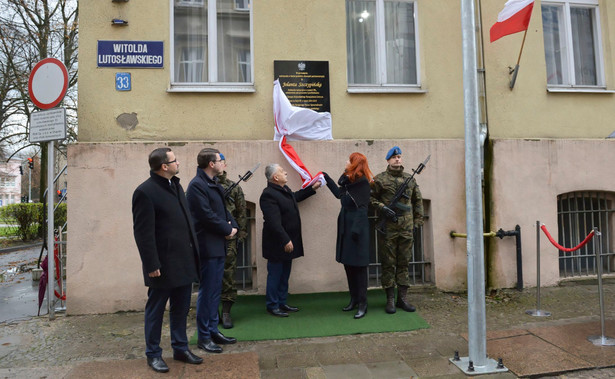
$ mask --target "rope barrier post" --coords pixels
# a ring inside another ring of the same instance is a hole
[[[605,322],[604,299],[602,280],[602,241],[601,234],[595,226],[594,229],[594,237],[599,237],[594,239],[593,249],[596,256],[596,263],[598,267],[598,279],[599,299],[600,305],[601,327],[601,336],[588,336],[587,339],[595,345],[602,346],[615,346],[615,339],[605,336]],[[596,250],[596,241],[600,247]]]
[[[540,255],[540,222],[536,220],[536,239],[537,243],[536,247],[537,269],[537,285],[536,290],[537,304],[536,309],[532,310],[527,310],[526,314],[533,316],[540,317],[546,317],[551,316],[551,312],[541,310],[540,307]]]

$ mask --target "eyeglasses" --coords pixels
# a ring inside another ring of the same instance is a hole
[[[219,160],[215,160],[214,163],[222,162],[224,160],[220,159]]]
[[[175,160],[167,162],[165,162],[163,163],[168,165],[176,162],[177,162],[177,159],[175,159]]]

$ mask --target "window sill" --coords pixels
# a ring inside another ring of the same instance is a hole
[[[605,94],[611,94],[615,93],[615,90],[607,90],[606,88],[596,87],[547,87],[547,92],[552,93],[582,93]]]
[[[388,87],[382,86],[378,86],[370,87],[366,86],[364,87],[348,87],[347,90],[348,93],[413,93],[420,94],[427,93],[427,90],[423,89],[419,87],[395,86]]]
[[[220,85],[198,86],[185,85],[171,84],[170,88],[167,89],[167,92],[172,93],[252,93],[256,92],[256,91],[253,85]]]

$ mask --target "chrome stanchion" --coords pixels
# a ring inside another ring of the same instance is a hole
[[[537,266],[537,285],[536,290],[537,304],[536,309],[532,310],[527,310],[526,314],[533,316],[540,317],[546,317],[551,316],[551,313],[540,309],[540,249],[540,222],[536,220],[536,238],[537,244],[536,248]]]
[[[599,299],[600,305],[601,327],[601,336],[588,336],[587,339],[595,345],[602,346],[615,346],[615,339],[605,336],[605,323],[604,298],[602,280],[602,247],[601,234],[595,226],[594,229],[594,236],[599,238],[594,239],[593,247],[596,258],[596,263],[598,267],[598,279]],[[600,248],[596,249],[596,241],[598,244]]]

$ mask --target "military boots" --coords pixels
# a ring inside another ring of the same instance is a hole
[[[396,305],[397,307],[402,309],[407,312],[414,312],[416,309],[413,305],[408,303],[406,299],[407,299],[407,296],[408,286],[398,286],[398,295]]]
[[[223,328],[228,329],[233,328],[233,324],[230,312],[233,302],[229,301],[223,301],[222,304],[222,320]]]
[[[392,314],[396,312],[395,303],[395,294],[394,287],[390,287],[392,288],[386,288],[385,290],[387,298],[387,300],[385,308],[386,313],[391,314]]]

